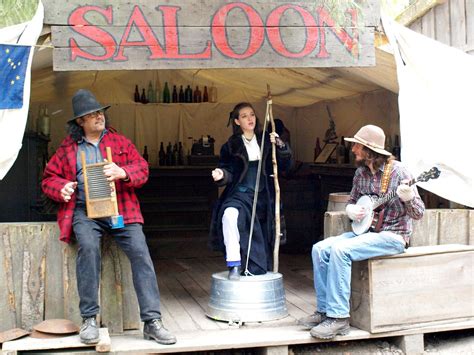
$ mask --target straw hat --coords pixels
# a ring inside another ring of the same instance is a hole
[[[380,154],[389,156],[392,154],[384,149],[385,141],[385,136],[384,132],[380,127],[373,125],[366,125],[359,129],[359,131],[355,134],[353,138],[343,138],[347,141],[361,144],[366,147]]]

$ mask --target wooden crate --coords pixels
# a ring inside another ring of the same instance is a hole
[[[406,253],[394,256],[376,258],[360,262],[354,262],[352,272],[351,324],[356,327],[374,333],[416,328],[423,326],[468,320],[474,320],[474,279],[473,275],[474,253],[474,246],[452,244],[409,248]]]
[[[26,223],[0,223],[0,332],[17,327],[29,330],[36,324],[46,319],[63,318],[68,319],[80,326],[82,320],[79,311],[79,301],[76,282],[76,269],[77,245],[68,245],[58,240],[59,230],[56,222],[30,222]],[[128,329],[139,329],[140,323],[138,304],[133,285],[130,263],[126,256],[110,237],[105,237],[102,244],[102,257],[100,289],[100,311],[99,318],[102,325],[107,327],[112,334],[120,333]]]

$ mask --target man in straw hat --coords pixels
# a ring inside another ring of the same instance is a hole
[[[337,335],[346,335],[349,331],[349,309],[351,272],[352,262],[379,256],[400,254],[408,247],[412,228],[412,220],[422,218],[424,211],[424,205],[415,187],[408,186],[406,182],[412,178],[409,172],[384,149],[385,135],[382,129],[373,125],[368,125],[361,128],[353,138],[344,139],[353,143],[352,150],[358,168],[353,179],[353,185],[346,211],[349,218],[354,221],[361,221],[368,212],[364,207],[356,204],[359,198],[365,195],[380,195],[388,191],[396,190],[397,196],[382,207],[384,212],[376,225],[359,235],[349,231],[338,236],[328,238],[315,244],[312,250],[312,256],[314,275],[314,282],[317,300],[317,309],[314,314],[300,319],[298,323],[311,330],[310,334],[315,338],[330,339]]]
[[[105,112],[110,106],[102,106],[90,91],[81,89],[72,97],[73,117],[67,122],[68,134],[46,166],[42,183],[43,192],[50,198],[59,202],[58,221],[60,232],[60,240],[71,243],[73,232],[79,246],[76,265],[77,284],[80,301],[79,307],[83,322],[80,332],[80,338],[83,343],[92,344],[99,342],[99,331],[95,316],[99,313],[98,295],[100,272],[100,241],[104,232],[110,234],[130,259],[133,277],[133,281],[139,304],[141,320],[145,322],[143,335],[147,339],[153,339],[162,344],[175,344],[176,338],[162,325],[160,309],[160,297],[154,268],[142,229],[143,220],[135,190],[143,185],[148,179],[148,165],[131,142],[108,125],[108,120]],[[104,166],[104,173],[108,181],[114,181],[116,192],[119,212],[123,217],[125,225],[115,229],[110,218],[90,219],[86,213],[83,169],[80,157],[81,152],[85,153],[87,164],[102,162],[106,155],[106,146],[111,148],[114,162]]]

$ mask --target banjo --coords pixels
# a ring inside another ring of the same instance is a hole
[[[377,208],[394,198],[396,195],[396,190],[393,190],[388,193],[380,197],[368,195],[360,197],[356,203],[356,205],[363,206],[367,213],[364,218],[359,221],[353,221],[351,225],[353,232],[357,235],[363,234],[371,228],[375,228],[379,222],[383,221],[384,211],[374,212]],[[428,171],[424,172],[415,179],[410,180],[408,183],[409,186],[413,185],[419,182],[425,182],[431,179],[437,179],[440,175],[440,170],[434,166]]]

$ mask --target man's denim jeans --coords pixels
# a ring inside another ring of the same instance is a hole
[[[128,224],[122,229],[111,229],[108,223],[104,220],[97,220],[89,219],[83,209],[76,208],[74,215],[73,226],[79,248],[76,265],[77,286],[80,299],[79,307],[82,318],[93,316],[99,313],[98,296],[101,260],[100,241],[104,232],[110,234],[125,253],[131,262],[133,281],[139,304],[141,321],[145,321],[161,317],[160,308],[160,298],[155,271],[140,223]]]
[[[331,237],[315,244],[312,249],[312,255],[314,278],[314,282],[317,300],[317,311],[328,314],[327,316],[335,318],[345,318],[349,317],[349,306],[351,287],[351,275],[352,261],[359,261],[368,259],[373,257],[398,254],[404,252],[405,245],[402,237],[391,232],[368,233],[357,236],[352,232],[347,232],[335,237]]]

